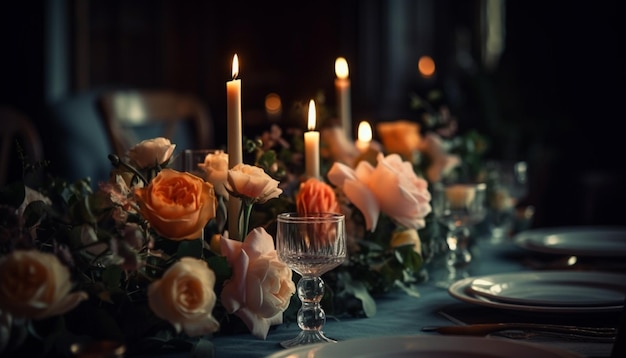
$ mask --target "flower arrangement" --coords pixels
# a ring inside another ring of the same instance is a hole
[[[114,167],[109,182],[100,184],[97,191],[92,191],[88,180],[71,184],[52,178],[44,187],[34,190],[18,182],[3,189],[0,196],[2,215],[0,243],[0,327],[1,331],[0,352],[11,355],[43,356],[69,354],[69,348],[63,342],[88,344],[95,341],[112,341],[125,346],[128,351],[146,353],[184,344],[189,347],[214,334],[246,331],[263,340],[272,325],[279,324],[295,290],[291,270],[278,259],[272,238],[262,227],[251,230],[241,242],[220,234],[220,202],[216,192],[241,198],[248,214],[253,204],[266,202],[280,195],[278,183],[258,167],[241,165],[229,170],[218,185],[197,176],[170,168],[175,145],[165,138],[156,138],[139,143],[129,151],[127,159],[109,156]]]

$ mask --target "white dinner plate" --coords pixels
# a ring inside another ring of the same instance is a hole
[[[495,357],[522,358],[573,358],[582,356],[569,351],[529,343],[497,338],[423,335],[414,335],[412,336],[397,336],[360,338],[337,342],[308,345],[287,349],[268,356],[266,358],[327,358],[348,357],[371,358],[407,358],[411,357],[432,358],[462,358]]]
[[[571,305],[567,304],[561,305],[550,305],[528,304],[505,302],[501,300],[492,299],[484,295],[479,295],[473,292],[470,288],[472,284],[478,277],[469,277],[455,282],[447,289],[451,296],[465,302],[478,305],[499,309],[540,313],[596,313],[621,312],[624,306],[623,304],[609,305],[600,305],[596,306],[592,305],[587,306],[583,305]],[[604,274],[601,274],[597,277],[600,277]]]
[[[626,257],[626,228],[622,227],[596,227],[582,226],[580,227],[561,227],[529,230],[518,233],[514,238],[514,242],[519,246],[525,249],[538,252],[556,254],[595,257]]]
[[[487,297],[492,300],[513,304],[574,307],[581,306],[618,306],[623,304],[626,298],[626,275],[598,272],[554,271],[540,272],[527,272],[508,274],[495,274],[475,278],[469,285],[468,290],[475,295]]]

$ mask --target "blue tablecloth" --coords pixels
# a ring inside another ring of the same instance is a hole
[[[327,336],[341,341],[356,338],[414,334],[418,335],[433,334],[420,330],[425,326],[454,324],[439,313],[444,311],[470,323],[541,320],[541,317],[534,317],[514,312],[506,312],[488,307],[482,307],[459,301],[448,294],[447,289],[435,286],[436,276],[420,285],[420,298],[412,297],[399,290],[377,299],[377,314],[370,318],[355,318],[336,320],[329,316],[323,330]],[[213,337],[213,341],[216,358],[256,357],[264,357],[282,349],[278,342],[294,337],[299,331],[299,327],[294,323],[273,327],[266,340],[260,340],[248,334]],[[517,272],[530,269],[521,265],[522,250],[509,242],[493,244],[484,239],[475,246],[474,259],[468,274],[472,276],[496,273]],[[591,343],[550,341],[545,343],[576,351],[590,357],[610,357],[612,343]],[[617,326],[619,319],[618,315],[613,314],[605,316],[595,316],[590,318],[600,324]],[[581,323],[571,321],[574,317],[550,315],[546,320],[555,323]],[[444,273],[439,267],[431,267],[432,276]]]

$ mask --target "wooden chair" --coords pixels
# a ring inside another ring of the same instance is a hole
[[[97,98],[97,106],[103,120],[112,146],[116,154],[120,156],[125,155],[128,149],[140,141],[160,136],[168,138],[181,149],[200,149],[213,148],[213,124],[207,108],[196,96],[165,90],[116,90],[104,92]]]
[[[17,145],[19,144],[23,153],[27,160],[31,162],[41,161],[43,158],[43,146],[39,132],[31,120],[23,113],[18,110],[11,107],[3,106],[0,109],[0,186],[15,180],[27,179],[22,177],[22,164],[19,157]]]

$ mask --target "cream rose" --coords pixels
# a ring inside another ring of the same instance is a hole
[[[18,250],[0,258],[0,310],[8,312],[15,318],[40,319],[63,314],[73,309],[82,301],[88,298],[87,294],[81,291],[71,293],[70,274],[68,268],[61,263],[55,255],[34,250]]]
[[[221,150],[218,150],[213,153],[207,154],[203,163],[197,164],[206,174],[206,180],[214,185],[216,194],[228,199],[228,192],[224,186],[228,176],[228,154]]]
[[[170,267],[160,279],[150,284],[148,288],[148,303],[153,312],[159,317],[171,323],[179,333],[182,329],[189,336],[199,336],[216,332],[219,328],[219,324],[211,314],[216,302],[216,296],[214,288],[216,278],[214,273],[203,260],[189,257],[184,257]]]
[[[282,193],[282,189],[278,188],[279,182],[270,177],[262,168],[240,163],[235,166],[228,171],[227,180],[225,184],[225,188],[230,194],[240,198],[247,198],[253,203],[264,203],[271,199],[278,197]]]
[[[161,165],[169,160],[173,153],[175,148],[175,145],[171,143],[169,139],[161,137],[145,140],[132,147],[128,152],[128,156],[133,163],[139,167],[136,169],[142,169],[154,167],[157,164]]]
[[[194,175],[184,172],[180,172],[170,169],[163,169],[150,183],[147,187],[135,189],[135,194],[138,200],[140,212],[160,235],[173,240],[194,239],[201,237],[203,228],[211,218],[215,217],[217,203],[214,191],[213,185]]]
[[[241,318],[255,337],[265,339],[271,325],[281,324],[283,320],[283,312],[288,308],[291,296],[295,293],[295,285],[292,279],[292,270],[279,259],[274,246],[273,238],[262,228],[256,228],[246,238],[244,242],[225,238],[221,238],[221,251],[226,258],[233,271],[232,277],[226,283],[221,294],[221,302],[230,314],[234,314]]]

